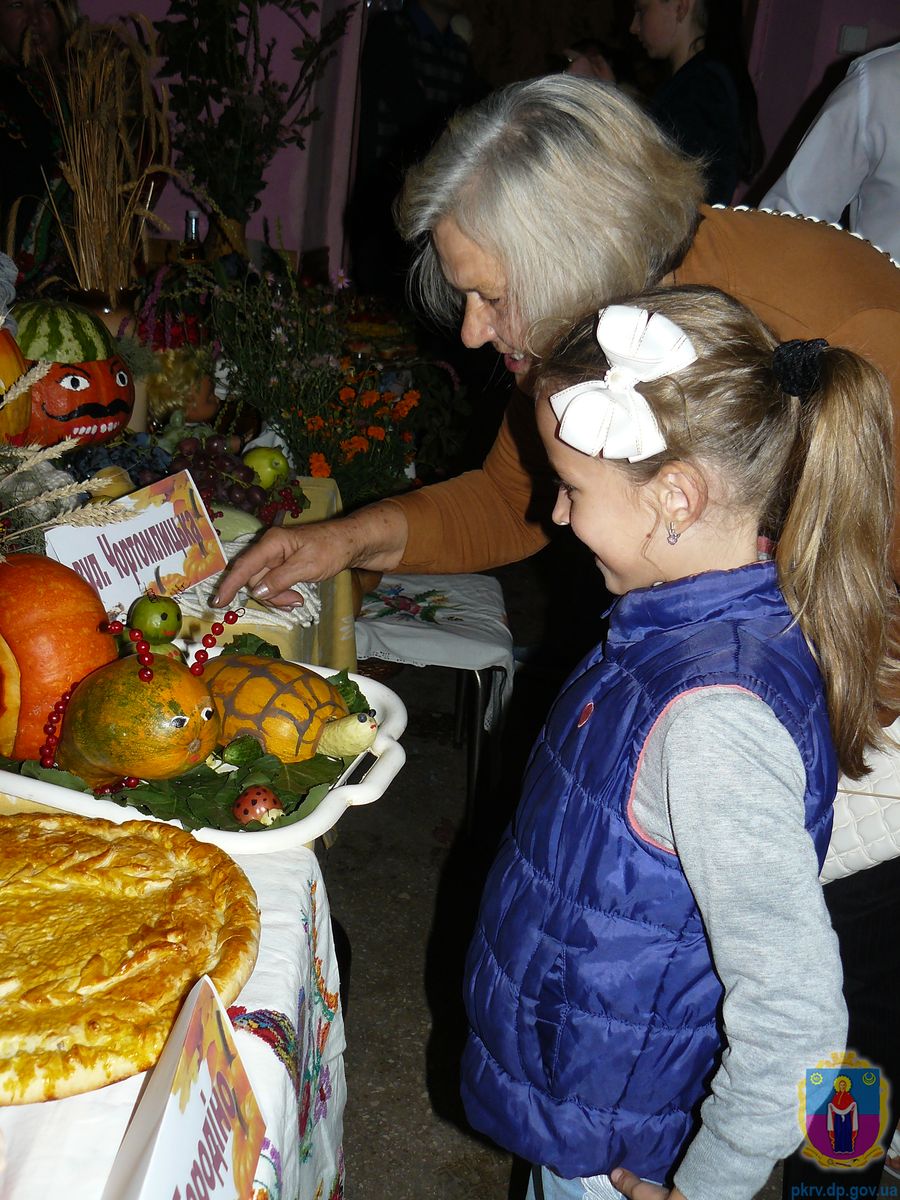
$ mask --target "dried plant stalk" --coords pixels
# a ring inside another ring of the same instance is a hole
[[[167,95],[152,84],[154,45],[152,28],[145,17],[136,15],[111,25],[81,24],[67,44],[67,68],[59,80],[48,69],[48,79],[61,137],[60,170],[74,197],[71,226],[62,221],[52,192],[50,199],[79,288],[100,293],[113,302],[119,290],[134,286],[147,223],[163,229],[167,225],[150,210],[157,174],[171,174]]]
[[[53,363],[45,360],[40,360],[18,378],[0,398],[0,411],[39,381],[48,373]]]

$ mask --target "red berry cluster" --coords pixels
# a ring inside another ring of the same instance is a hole
[[[93,789],[95,796],[103,796],[112,794],[120,790],[124,787],[130,789],[138,787],[141,781],[138,777],[128,776],[108,784],[101,785]]]
[[[302,503],[304,497],[298,497],[291,486],[286,486],[278,490],[277,499],[273,499],[259,508],[256,515],[265,525],[271,525],[279,513],[283,511],[292,518],[297,519],[303,510]]]

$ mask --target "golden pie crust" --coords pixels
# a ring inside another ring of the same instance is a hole
[[[161,823],[132,821],[121,824],[69,815],[24,814],[0,817],[0,1104],[18,1104],[64,1097],[108,1084],[154,1066],[188,991],[203,974],[209,975],[226,1005],[233,1001],[253,970],[258,950],[259,922],[256,896],[244,873],[229,856],[180,829]]]

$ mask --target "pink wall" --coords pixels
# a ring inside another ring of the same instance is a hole
[[[760,122],[767,154],[767,163],[756,186],[750,189],[751,198],[763,192],[785,165],[826,95],[842,77],[845,65],[852,56],[838,51],[842,25],[867,27],[866,50],[900,40],[900,6],[896,0],[759,0],[750,56],[750,70],[758,93]]]
[[[262,238],[264,217],[268,219],[272,243],[290,250],[310,250],[329,247],[329,265],[332,275],[343,263],[343,210],[349,187],[350,156],[355,107],[362,6],[357,7],[338,53],[319,86],[315,102],[324,116],[309,128],[305,151],[290,147],[279,152],[268,171],[260,211],[252,217],[248,229],[249,238]],[[267,13],[268,23],[262,35],[276,38],[275,70],[285,79],[290,78],[291,60],[289,51],[296,38],[292,27],[279,13]],[[184,211],[195,203],[173,183],[168,184],[155,211],[170,224],[172,237],[181,238],[184,229]],[[83,0],[82,11],[95,20],[108,20],[134,10],[121,0]],[[167,13],[167,0],[143,0],[141,11],[153,22]],[[326,0],[321,4],[324,20],[339,7],[339,0]]]

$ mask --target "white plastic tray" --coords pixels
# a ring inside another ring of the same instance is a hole
[[[215,844],[230,854],[267,853],[310,843],[333,827],[348,807],[370,803],[380,798],[405,763],[405,752],[397,740],[406,729],[407,713],[404,704],[396,694],[377,681],[351,673],[349,677],[358,684],[375,713],[379,726],[375,741],[370,750],[358,756],[312,813],[298,821],[279,828],[277,824],[263,830],[242,832],[203,828],[193,831],[198,840]],[[0,770],[0,794],[42,805],[55,810],[90,817],[100,817],[118,824],[130,820],[159,820],[133,808],[39,780]],[[333,675],[335,669],[310,665],[310,669],[323,676]]]

